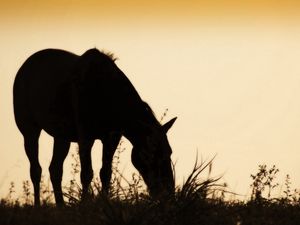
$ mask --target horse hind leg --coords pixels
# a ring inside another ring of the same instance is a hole
[[[66,157],[68,153],[70,145],[70,142],[62,139],[56,138],[54,138],[53,156],[52,157],[51,163],[49,167],[50,177],[54,192],[56,204],[59,205],[63,205],[64,203],[62,190],[61,185],[63,170],[63,164]]]
[[[24,145],[26,153],[27,156],[30,162],[30,174],[31,180],[33,184],[34,190],[34,205],[39,207],[40,203],[40,184],[42,169],[39,163],[38,154],[38,141],[40,133],[41,130],[37,128],[32,128],[30,129],[25,129],[28,131],[24,132],[23,131],[24,141]]]

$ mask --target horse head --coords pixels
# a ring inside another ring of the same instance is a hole
[[[175,187],[171,158],[172,150],[169,144],[167,137],[167,132],[172,126],[176,119],[177,118],[173,118],[173,119],[157,128],[156,126],[154,127],[146,125],[149,129],[147,135],[144,136],[138,145],[133,147],[132,152],[132,162],[142,176],[149,190],[151,197],[157,199],[165,195],[170,195],[174,193],[174,185]]]

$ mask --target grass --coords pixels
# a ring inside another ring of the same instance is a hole
[[[41,182],[42,207],[38,208],[32,207],[32,194],[30,190],[30,184],[27,180],[23,184],[23,196],[15,200],[11,197],[14,191],[14,186],[12,182],[8,197],[0,201],[0,225],[59,225],[76,224],[95,225],[117,225],[134,224],[145,225],[151,224],[160,225],[166,224],[175,225],[192,225],[196,224],[215,225],[222,224],[227,225],[262,225],[285,224],[289,225],[300,224],[300,206],[299,193],[295,190],[291,190],[291,178],[287,175],[282,196],[278,198],[271,198],[272,191],[277,187],[276,176],[279,171],[275,166],[269,168],[265,165],[260,165],[256,174],[251,175],[252,181],[251,187],[252,191],[251,198],[247,201],[227,200],[225,195],[233,195],[227,189],[225,184],[220,184],[220,178],[211,178],[211,171],[213,159],[207,162],[196,162],[192,171],[184,183],[176,188],[175,195],[158,201],[152,200],[145,191],[145,187],[140,176],[134,174],[130,181],[124,178],[117,168],[118,160],[114,165],[112,183],[112,189],[108,197],[101,194],[101,185],[98,180],[94,180],[91,186],[91,195],[89,201],[80,202],[80,185],[77,184],[75,176],[79,173],[79,161],[74,155],[73,176],[65,190],[67,203],[65,207],[57,208],[53,203],[53,196],[48,184]],[[209,177],[202,180],[202,174],[208,170]]]

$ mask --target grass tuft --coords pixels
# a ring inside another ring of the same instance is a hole
[[[122,150],[118,150],[113,167],[112,188],[108,195],[102,194],[100,180],[96,179],[92,182],[89,199],[81,202],[81,187],[76,181],[79,171],[78,167],[79,163],[77,156],[73,154],[73,176],[68,184],[64,189],[67,206],[58,208],[53,203],[53,194],[48,184],[42,178],[41,189],[42,206],[38,208],[32,207],[32,195],[29,181],[23,183],[23,196],[16,200],[12,199],[15,194],[13,182],[6,198],[0,201],[0,225],[33,225],[43,224],[47,225],[58,224],[64,225],[68,224],[77,225],[81,224],[90,225],[118,225],[133,224],[146,225],[150,224],[161,225],[187,225],[194,225],[198,224],[213,225],[222,224],[226,225],[257,224],[269,225],[280,224],[300,224],[300,195],[297,190],[291,191],[291,178],[287,174],[282,197],[272,198],[272,192],[277,187],[276,176],[279,171],[275,166],[269,168],[265,165],[260,165],[256,174],[251,175],[252,181],[252,193],[250,201],[226,200],[226,194],[233,194],[228,190],[227,185],[221,183],[221,177],[212,177],[213,158],[207,161],[196,161],[190,174],[182,185],[177,185],[174,196],[169,196],[158,201],[151,199],[147,193],[142,179],[138,174],[133,174],[131,179],[127,180],[118,169],[118,157]]]

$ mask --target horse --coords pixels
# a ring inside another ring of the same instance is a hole
[[[80,178],[82,186],[82,197],[86,196],[93,176],[91,160],[91,148],[95,140],[100,139],[103,145],[102,164],[100,175],[103,193],[109,192],[112,169],[112,159],[121,137],[126,137],[133,146],[131,156],[132,163],[142,176],[151,197],[158,198],[164,194],[171,194],[175,191],[171,157],[172,151],[167,138],[167,131],[171,128],[177,117],[162,125],[158,121],[149,105],[143,101],[132,84],[123,72],[118,68],[112,55],[100,51],[96,48],[87,50],[83,55],[77,55],[67,51],[58,49],[44,49],[33,54],[25,61],[16,74],[13,89],[13,100],[15,120],[18,128],[23,136],[25,151],[30,163],[30,175],[34,190],[34,205],[40,206],[40,183],[42,170],[38,158],[38,140],[42,129],[54,138],[53,154],[49,168],[50,178],[54,192],[56,205],[64,205],[63,193],[61,186],[64,161],[68,153],[71,142],[77,142],[79,147],[79,155],[81,167]]]

